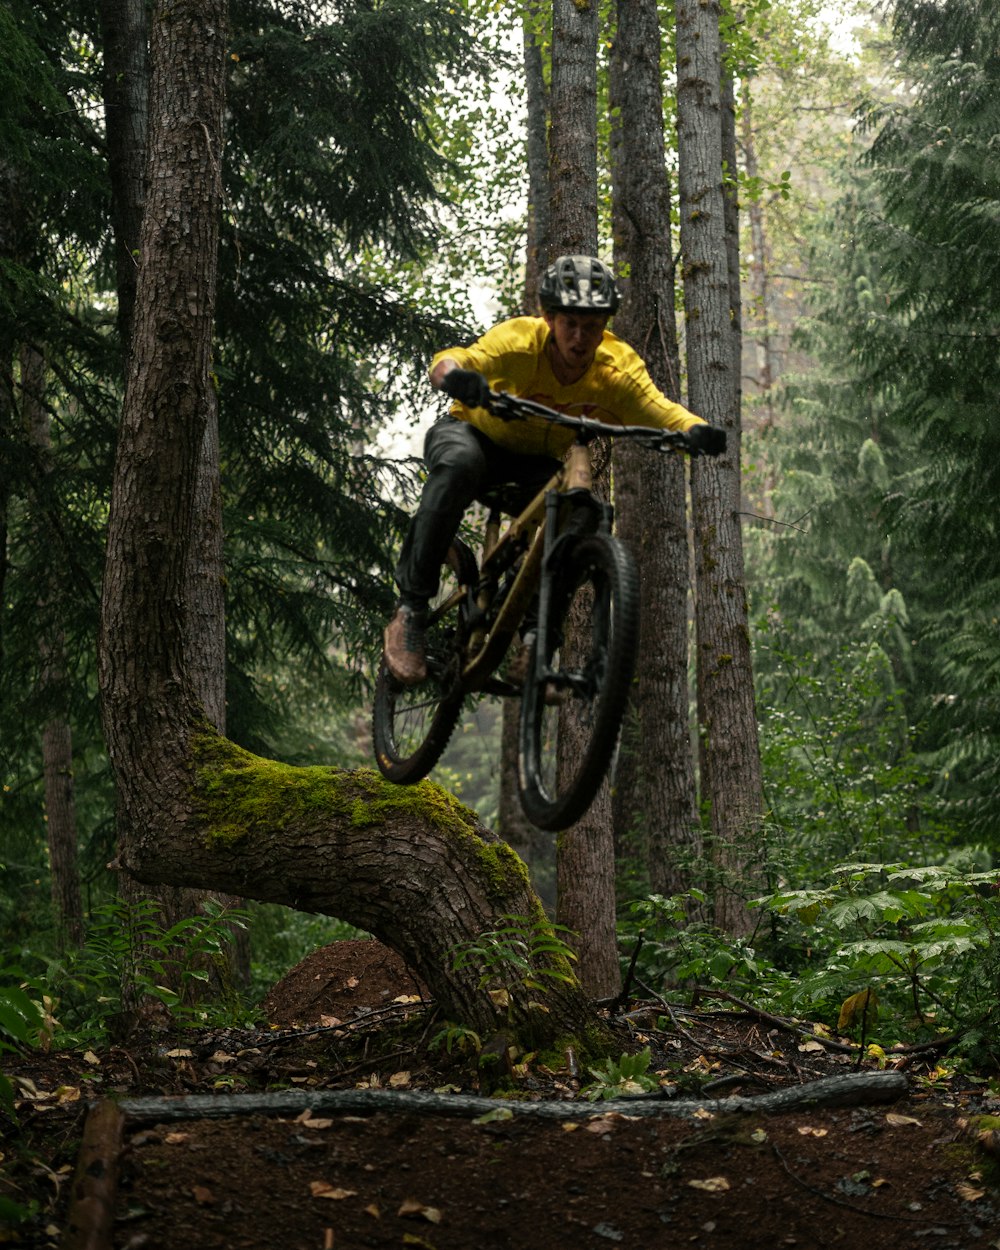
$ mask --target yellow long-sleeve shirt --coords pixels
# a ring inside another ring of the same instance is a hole
[[[469,347],[445,349],[433,357],[431,371],[445,357],[454,360],[459,367],[484,374],[492,390],[509,392],[568,414],[590,416],[606,422],[685,431],[704,421],[662,394],[652,381],[640,356],[629,346],[606,329],[591,365],[581,379],[567,386],[558,382],[544,350],[551,331],[543,318],[520,317],[496,325]],[[517,453],[562,456],[573,442],[573,431],[539,420],[505,422],[480,408],[469,408],[455,400],[451,414],[474,425],[496,443]]]

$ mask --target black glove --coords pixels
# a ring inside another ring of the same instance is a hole
[[[477,372],[454,367],[445,374],[440,384],[443,391],[450,396],[471,408],[485,406],[488,400],[490,388],[484,376]]]
[[[697,424],[685,432],[689,443],[699,453],[712,456],[720,455],[726,450],[727,442],[727,435],[725,430],[705,424]]]

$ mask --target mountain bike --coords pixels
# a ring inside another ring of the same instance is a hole
[[[632,439],[651,449],[697,453],[683,433],[640,426],[620,426],[558,412],[536,402],[492,391],[486,408],[505,420],[543,421],[573,429],[576,438],[558,472],[501,533],[505,490],[496,487],[481,498],[488,510],[481,562],[460,538],[451,544],[437,597],[429,607],[426,637],[428,678],[415,687],[405,687],[392,676],[382,658],[377,678],[373,714],[373,748],[380,773],[397,784],[414,784],[427,775],[444,752],[467,698],[479,694],[521,697],[518,749],[518,791],[525,814],[541,830],[563,830],[581,818],[594,800],[616,751],[636,661],[639,615],[638,576],[628,551],[612,534],[613,509],[594,494],[591,446],[600,437]],[[524,686],[514,684],[499,673],[515,634],[538,613]]]

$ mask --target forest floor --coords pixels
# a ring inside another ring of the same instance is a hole
[[[715,1001],[672,1013],[660,1001],[634,1002],[614,1020],[624,1052],[652,1048],[652,1066],[676,1093],[631,1104],[588,1102],[579,1092],[592,1078],[569,1058],[557,1071],[529,1058],[516,1075],[518,1099],[493,1099],[498,1110],[484,1116],[479,1104],[463,1109],[462,1096],[485,1094],[477,1063],[430,1041],[443,1027],[396,956],[378,944],[346,942],[316,951],[272,990],[264,1005],[270,1028],[150,1033],[104,1052],[7,1055],[3,1069],[16,1084],[18,1127],[0,1117],[0,1195],[34,1212],[18,1225],[0,1225],[0,1245],[127,1250],[355,1250],[365,1247],[422,1247],[427,1250],[575,1250],[588,1247],[831,1250],[1000,1250],[1000,1182],[994,1154],[968,1135],[969,1118],[1000,1111],[994,1082],[951,1074],[921,1052],[889,1057],[905,1074],[899,1098],[842,1105],[802,1105],[786,1111],[727,1111],[726,1099],[809,1091],[817,1080],[854,1074],[856,1059],[809,1028]],[[118,1137],[93,1148],[92,1130],[108,1097],[119,1101]],[[269,1093],[279,1106],[243,1109],[252,1092]],[[548,1119],[521,1111],[562,1103]],[[180,1118],[167,1118],[164,1107],[185,1109]],[[693,1098],[683,1115],[674,1104]]]

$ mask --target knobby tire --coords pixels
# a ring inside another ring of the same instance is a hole
[[[628,552],[612,536],[595,535],[583,539],[566,554],[554,583],[547,656],[532,655],[522,700],[519,740],[519,790],[523,810],[531,822],[543,830],[564,830],[584,815],[597,795],[615,752],[629,696],[638,642],[639,604],[638,576]],[[571,732],[572,750],[558,750],[558,732]],[[551,679],[538,680],[539,657]],[[572,717],[574,729],[566,731],[564,717]],[[561,639],[580,644],[573,653]],[[552,694],[563,702],[554,705]]]

